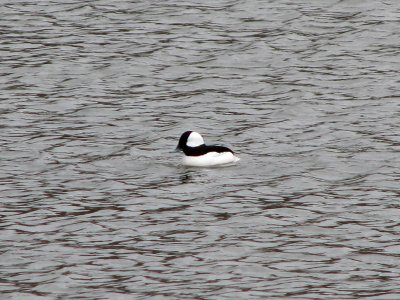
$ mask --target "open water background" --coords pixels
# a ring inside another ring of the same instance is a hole
[[[400,153],[400,1],[319,0],[305,1],[83,1],[0,1],[0,299],[288,299],[400,299]],[[242,159],[238,165],[224,168],[195,169],[180,166],[180,155],[173,151],[181,133],[187,130],[197,130],[210,143],[221,143],[232,147]]]

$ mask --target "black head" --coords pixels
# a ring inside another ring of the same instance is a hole
[[[186,148],[187,146],[187,141],[189,137],[192,132],[193,131],[187,131],[183,133],[180,138],[176,149],[178,150],[182,150]]]

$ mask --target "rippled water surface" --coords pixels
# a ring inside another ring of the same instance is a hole
[[[311,1],[1,1],[0,16],[0,152],[0,299],[400,299],[400,212],[399,207],[400,147],[400,42],[400,1],[317,0]],[[223,168],[187,168],[180,165],[180,154],[173,151],[181,133],[188,130],[201,132],[208,143],[221,143],[232,147],[242,159],[237,165]]]

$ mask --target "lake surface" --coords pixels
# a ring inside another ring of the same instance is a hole
[[[88,299],[400,299],[400,79],[400,1],[255,1],[70,1],[2,1],[0,24],[0,299]],[[224,144],[233,148],[241,160],[237,165],[221,168],[188,168],[180,165],[181,155],[174,151],[180,135],[187,130],[197,130],[210,143]]]

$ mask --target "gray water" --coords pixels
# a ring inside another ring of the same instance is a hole
[[[400,299],[400,212],[399,208],[400,128],[400,1],[319,1],[84,1],[2,1],[0,8],[0,197],[0,299],[9,299]],[[188,168],[180,165],[181,154],[174,152],[180,135],[187,130],[197,130],[210,143],[224,144],[234,149],[241,160],[237,165],[223,168]]]

